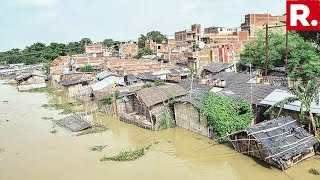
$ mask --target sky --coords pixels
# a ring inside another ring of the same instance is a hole
[[[0,0],[0,51],[5,51],[14,48],[18,48],[22,49],[26,46],[38,42],[48,43],[53,42],[58,42],[65,43],[73,41],[78,41],[84,37],[90,38],[94,41],[100,42],[107,38],[111,38],[124,41],[131,40],[136,40],[140,34],[144,34],[152,30],[158,30],[167,35],[171,36],[177,31],[186,29],[190,29],[191,24],[200,23],[202,28],[211,26],[234,27],[239,27],[245,14],[252,13],[270,13],[276,15],[285,14],[285,0]]]

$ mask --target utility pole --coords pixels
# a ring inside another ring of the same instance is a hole
[[[286,30],[286,38],[285,39],[286,43],[285,41],[286,45],[286,50],[285,63],[285,67],[287,70],[288,64],[288,30]]]
[[[268,74],[268,64],[269,56],[268,41],[268,27],[269,29],[268,24],[266,24],[266,43],[265,41],[266,49],[266,59],[265,72],[265,76],[269,75]]]

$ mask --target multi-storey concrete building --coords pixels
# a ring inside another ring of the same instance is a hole
[[[286,20],[286,16],[284,15],[272,16],[274,15],[268,14],[247,14],[246,16],[245,14],[245,19],[243,23],[241,25],[241,30],[244,31],[248,31],[250,36],[255,36],[257,32],[258,31],[263,29],[266,25],[267,24],[270,26],[274,26],[282,24]],[[284,27],[280,27],[279,29],[284,31],[285,29],[285,25]]]
[[[194,44],[196,44],[200,42],[201,34],[201,25],[199,24],[195,24],[191,26],[191,29],[183,30],[185,31],[180,31],[175,33],[176,46],[181,47],[188,46]]]

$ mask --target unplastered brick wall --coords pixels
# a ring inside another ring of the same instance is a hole
[[[150,72],[162,70],[171,69],[175,68],[175,66],[171,64],[164,64],[159,62],[155,60],[135,59],[120,59],[116,60],[107,60],[104,65],[104,69],[116,72],[120,72],[118,71],[121,70],[121,75],[132,74],[140,73],[145,72]]]

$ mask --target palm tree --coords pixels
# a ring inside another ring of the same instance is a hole
[[[274,108],[280,108],[278,115],[279,116],[284,106],[285,105],[296,101],[300,101],[301,102],[300,111],[300,117],[303,118],[306,112],[309,116],[309,132],[311,132],[311,126],[315,136],[318,137],[318,135],[316,127],[316,123],[314,117],[314,116],[311,110],[311,106],[312,102],[316,102],[317,105],[319,105],[319,82],[316,80],[312,80],[310,81],[309,81],[305,84],[295,84],[291,92],[295,96],[286,98],[283,100],[278,102],[269,108],[265,113],[265,114],[269,114]]]

